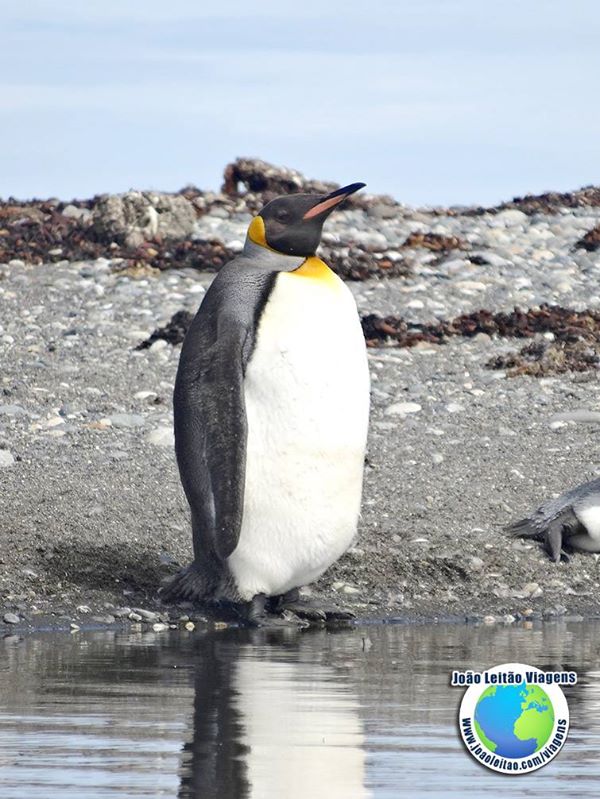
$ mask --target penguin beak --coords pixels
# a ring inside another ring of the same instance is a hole
[[[350,195],[363,188],[366,184],[361,182],[357,182],[336,190],[328,195],[320,198],[315,205],[310,208],[303,216],[303,220],[309,220],[320,215],[327,216],[341,203]]]

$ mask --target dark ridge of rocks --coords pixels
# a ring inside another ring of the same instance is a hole
[[[587,186],[573,192],[546,192],[539,195],[527,195],[515,198],[498,206],[498,210],[503,210],[515,208],[529,215],[537,213],[554,213],[561,208],[600,207],[600,187],[594,186]]]
[[[496,206],[486,207],[481,206],[452,209],[447,209],[450,215],[478,216],[489,213],[498,213],[506,210],[517,209],[528,215],[541,214],[554,214],[563,208],[572,208],[600,207],[600,187],[590,185],[571,192],[547,192],[537,195],[529,194],[522,197],[517,196],[510,201],[503,202]],[[446,213],[442,210],[438,209],[437,213]]]
[[[447,236],[435,233],[426,233],[414,232],[409,235],[402,246],[408,248],[414,248],[421,247],[436,252],[446,252],[452,250],[465,250],[470,247],[456,236]]]
[[[591,252],[594,252],[600,248],[600,226],[597,226],[588,231],[581,239],[576,242],[575,247],[584,249]]]
[[[420,343],[443,344],[452,336],[472,337],[480,333],[502,337],[531,338],[537,334],[552,333],[554,337],[553,341],[542,340],[531,343],[518,351],[494,358],[488,362],[487,367],[497,369],[507,369],[510,376],[525,374],[537,376],[575,371],[587,371],[597,368],[600,361],[600,313],[588,310],[580,312],[558,306],[542,305],[539,309],[521,310],[516,308],[510,313],[494,313],[486,309],[430,324],[409,323],[401,317],[369,315],[362,317],[363,330],[368,346],[377,346],[389,339],[394,339],[400,347],[412,347]]]

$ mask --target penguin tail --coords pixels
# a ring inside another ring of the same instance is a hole
[[[514,537],[535,538],[539,538],[543,533],[531,518],[524,518],[509,525],[504,528],[508,534]]]
[[[206,600],[212,593],[214,588],[213,581],[207,579],[206,571],[196,561],[180,570],[168,584],[162,587],[159,591],[160,598],[165,602],[190,601],[195,601]]]

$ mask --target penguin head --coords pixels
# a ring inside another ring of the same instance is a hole
[[[286,255],[307,257],[314,255],[320,241],[323,223],[330,213],[342,203],[347,197],[367,185],[357,182],[336,190],[327,195],[305,194],[294,194],[275,198],[265,206],[252,221],[248,230],[248,237],[253,243]]]

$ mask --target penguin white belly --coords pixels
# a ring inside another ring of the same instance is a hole
[[[600,547],[600,505],[590,505],[586,507],[576,507],[575,512],[576,516],[586,529],[589,536],[595,542],[597,547]]]
[[[255,347],[246,370],[244,389],[248,428],[244,507],[239,543],[228,561],[242,600],[260,593],[275,595],[316,580],[355,540],[360,505],[369,409],[369,376],[364,340],[353,296],[341,280],[315,257],[312,270],[280,273],[260,319]]]
[[[575,548],[583,551],[594,552],[600,552],[600,506],[596,504],[585,506],[584,507],[578,506],[574,508],[575,513],[581,524],[585,527],[587,532],[574,535],[570,537],[568,543]]]

